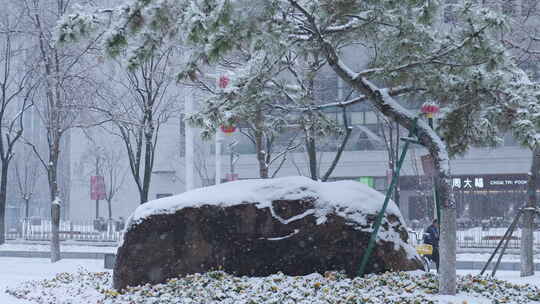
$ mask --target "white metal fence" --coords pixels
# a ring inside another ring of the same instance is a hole
[[[103,220],[97,220],[93,221],[60,221],[60,240],[90,241],[111,242],[117,242],[120,238],[124,223],[116,220],[109,221]],[[48,241],[51,237],[52,226],[50,220],[32,219],[33,220],[23,221],[18,225],[17,229],[12,229],[6,233],[6,239],[11,240],[17,239],[19,240]]]
[[[123,222],[115,220],[111,221],[103,220],[99,221],[91,220],[89,221],[61,221],[60,226],[60,240],[67,240],[88,241],[105,242],[117,242],[120,238],[124,224]],[[457,246],[463,248],[495,248],[505,233],[507,228],[496,228],[482,229],[481,227],[470,228],[470,229],[457,231]],[[50,240],[51,234],[51,222],[48,220],[30,220],[21,222],[18,229],[7,231],[6,235],[6,239],[11,240],[17,239],[22,240],[45,241]],[[414,245],[422,243],[423,230],[414,230],[409,231],[409,242]],[[508,248],[519,248],[521,233],[521,229],[516,228],[508,244]],[[540,230],[534,231],[535,246],[540,247]]]
[[[476,227],[465,230],[457,230],[457,246],[461,248],[495,248],[500,241],[504,236],[507,228],[495,228],[483,229],[480,227]],[[521,229],[516,228],[509,241],[508,248],[519,248],[521,236]],[[410,242],[415,245],[422,243],[423,235],[423,231],[411,231],[409,233]],[[535,246],[540,247],[540,230],[534,231]]]

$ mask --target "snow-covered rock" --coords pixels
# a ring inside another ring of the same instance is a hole
[[[152,201],[140,206],[130,218],[124,236],[124,240],[118,251],[114,274],[114,287],[121,288],[148,283],[162,283],[167,279],[181,275],[219,269],[238,275],[263,276],[279,272],[291,275],[303,275],[315,272],[323,273],[332,270],[344,271],[351,277],[357,273],[360,260],[367,246],[374,220],[383,203],[384,196],[359,182],[347,181],[325,183],[313,181],[304,177],[290,177],[276,179],[239,181],[190,191],[183,194]],[[399,210],[394,203],[390,202],[378,235],[377,245],[367,268],[367,273],[421,269],[421,263],[415,251],[407,242],[408,236]]]

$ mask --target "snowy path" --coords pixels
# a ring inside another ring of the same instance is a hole
[[[75,272],[78,268],[83,267],[90,271],[104,271],[103,260],[83,260],[65,259],[53,264],[47,259],[21,258],[0,258],[0,304],[27,304],[30,302],[19,300],[9,295],[5,294],[5,288],[8,286],[15,286],[19,283],[25,281],[52,278],[56,273],[63,272]]]

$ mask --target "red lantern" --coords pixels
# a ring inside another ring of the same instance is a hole
[[[439,112],[439,108],[437,105],[430,103],[425,103],[421,108],[421,112],[427,116],[427,118],[433,118],[434,114],[438,113]]]
[[[236,127],[233,125],[223,125],[220,127],[222,132],[227,135],[230,135],[236,131]]]
[[[229,82],[229,78],[226,76],[221,76],[219,79],[219,87],[223,89],[227,87]]]

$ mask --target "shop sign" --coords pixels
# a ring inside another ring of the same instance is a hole
[[[91,200],[104,200],[106,199],[105,186],[104,177],[102,176],[91,176],[90,185],[92,186],[90,187],[91,191],[90,196],[91,196]]]
[[[472,175],[468,176],[454,176],[451,180],[451,185],[454,190],[461,190],[465,191],[472,190],[520,190],[527,186],[528,181],[527,179],[527,175],[523,174],[517,174],[513,175],[490,175],[476,176]]]

